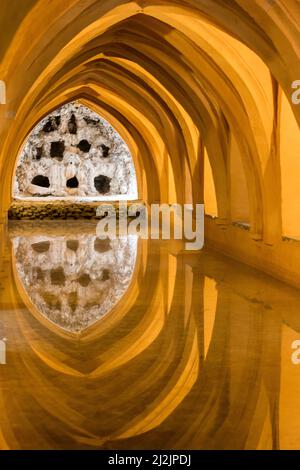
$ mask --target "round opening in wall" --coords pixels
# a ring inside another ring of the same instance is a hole
[[[91,144],[85,139],[79,142],[78,147],[81,151],[87,153],[89,152],[91,148]]]
[[[109,193],[110,189],[111,178],[108,177],[104,175],[100,175],[96,177],[95,177],[94,181],[95,187],[100,194],[105,194]]]

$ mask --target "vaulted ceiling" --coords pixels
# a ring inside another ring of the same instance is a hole
[[[237,140],[246,179],[252,237],[271,241],[281,224],[280,203],[274,184],[280,185],[276,147],[278,105],[281,89],[290,99],[292,82],[300,76],[299,2],[293,0],[271,1],[186,0],[182,1],[68,0],[39,0],[23,2],[19,9],[10,2],[4,2],[4,11],[8,12],[3,30],[4,37],[0,76],[7,84],[7,105],[0,108],[2,146],[0,168],[2,182],[2,215],[6,212],[11,200],[11,183],[17,157],[26,136],[41,118],[63,103],[77,99],[99,112],[115,126],[128,144],[135,159],[139,183],[140,197],[148,201],[177,202],[203,202],[203,146],[207,151],[213,174],[220,221],[230,220],[230,186],[228,180],[228,157],[231,139]],[[293,106],[295,117],[300,123],[300,107]]]

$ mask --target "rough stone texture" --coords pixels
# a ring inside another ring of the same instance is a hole
[[[100,175],[94,178],[94,184],[97,190],[100,194],[105,194],[109,193],[110,189],[111,182],[111,178],[108,177],[104,175]]]
[[[137,199],[137,187],[135,170],[132,158],[127,146],[112,126],[85,106],[75,103],[69,103],[49,115],[36,126],[30,135],[22,151],[17,167],[13,195],[16,198],[51,196],[62,198],[68,196],[101,198],[102,195],[111,196],[125,196],[131,199]],[[49,180],[49,186],[40,185],[39,181],[46,176]],[[78,181],[71,185],[70,181]]]
[[[79,333],[97,321],[110,311],[126,292],[129,286],[135,266],[137,249],[137,238],[131,237],[112,240],[99,240],[94,233],[85,233],[78,235],[78,233],[58,236],[40,235],[22,235],[13,237],[12,242],[18,274],[30,299],[37,309],[49,320],[61,328],[74,333]]]
[[[8,214],[8,218],[12,220],[19,220],[26,219],[24,220],[47,219],[92,219],[96,218],[96,212],[100,202],[77,202],[65,201],[60,201],[43,202],[41,201],[34,202],[28,201],[18,201],[13,203],[10,208]],[[100,205],[108,208],[113,206],[118,217],[118,203],[107,202]]]

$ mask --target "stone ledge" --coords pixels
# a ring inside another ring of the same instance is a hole
[[[99,206],[104,206],[104,207],[113,205],[118,216],[119,202],[72,202],[59,200],[61,201],[41,202],[34,202],[16,201],[11,204],[8,213],[8,220],[31,220],[40,219],[38,220],[48,219],[52,220],[57,219],[71,219],[75,220],[82,219],[97,219],[96,211]],[[132,200],[129,204],[133,204]]]

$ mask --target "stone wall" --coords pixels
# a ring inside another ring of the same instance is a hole
[[[45,201],[23,201],[15,201],[11,206],[8,212],[8,218],[11,220],[20,220],[67,219],[97,219],[97,208],[101,206],[102,210],[110,212],[112,206],[113,207],[117,217],[119,216],[119,202],[101,202],[93,201],[89,202],[75,201],[75,202],[63,200]],[[133,204],[137,211],[137,217],[140,211],[142,211],[144,206],[137,202]],[[135,218],[131,211],[127,218]],[[127,203],[132,209],[132,204]]]
[[[133,160],[127,146],[112,126],[88,108],[77,103],[69,103],[46,117],[32,131],[23,149],[17,166],[13,192],[15,198],[41,197],[56,198],[74,197],[79,198],[91,197],[99,200],[108,196],[118,198],[137,199],[137,188],[136,177]]]

